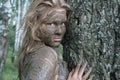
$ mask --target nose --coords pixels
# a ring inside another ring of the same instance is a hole
[[[62,34],[62,29],[60,25],[59,24],[56,28],[55,34],[60,35]]]

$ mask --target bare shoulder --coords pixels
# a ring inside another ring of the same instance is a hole
[[[54,69],[55,71],[57,61],[56,56],[56,52],[54,51],[55,50],[49,47],[45,46],[46,47],[43,47],[35,51],[30,53],[26,58],[24,65],[24,70],[23,74],[26,76],[24,76],[25,80],[52,80],[51,78],[53,77]]]
[[[35,51],[30,53],[28,56],[29,60],[30,58],[31,60],[37,62],[35,61],[39,62],[38,61],[48,64],[53,65],[56,63],[57,63],[58,58],[57,60],[57,54],[53,48],[47,46],[43,46],[45,47],[40,48]]]
[[[57,60],[57,54],[53,48],[46,46],[45,47],[41,47],[43,48],[37,50],[36,53],[37,53],[39,57],[44,57],[44,59],[50,59],[48,60],[53,61]]]

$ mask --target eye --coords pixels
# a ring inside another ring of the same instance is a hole
[[[61,26],[65,26],[66,24],[66,22],[62,22],[61,25]]]
[[[51,25],[53,23],[46,23],[47,25]]]
[[[49,23],[46,24],[50,27],[55,27],[55,23],[53,22]]]

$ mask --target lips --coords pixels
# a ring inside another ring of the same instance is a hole
[[[62,38],[60,37],[55,37],[54,40],[56,42],[61,42],[62,40]]]

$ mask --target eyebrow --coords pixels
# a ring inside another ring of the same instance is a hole
[[[53,20],[45,22],[48,23],[58,23],[56,24],[60,23],[58,24],[62,23],[66,23],[68,21],[66,20],[60,20],[62,21],[58,20]]]
[[[62,14],[60,15],[66,14],[66,11],[59,11],[56,10],[52,11],[52,12],[47,14],[48,17],[53,15],[57,13]]]
[[[55,13],[59,13],[57,12],[62,13],[64,12],[65,14],[66,10],[60,9],[56,10],[50,10],[47,15],[48,15]]]

